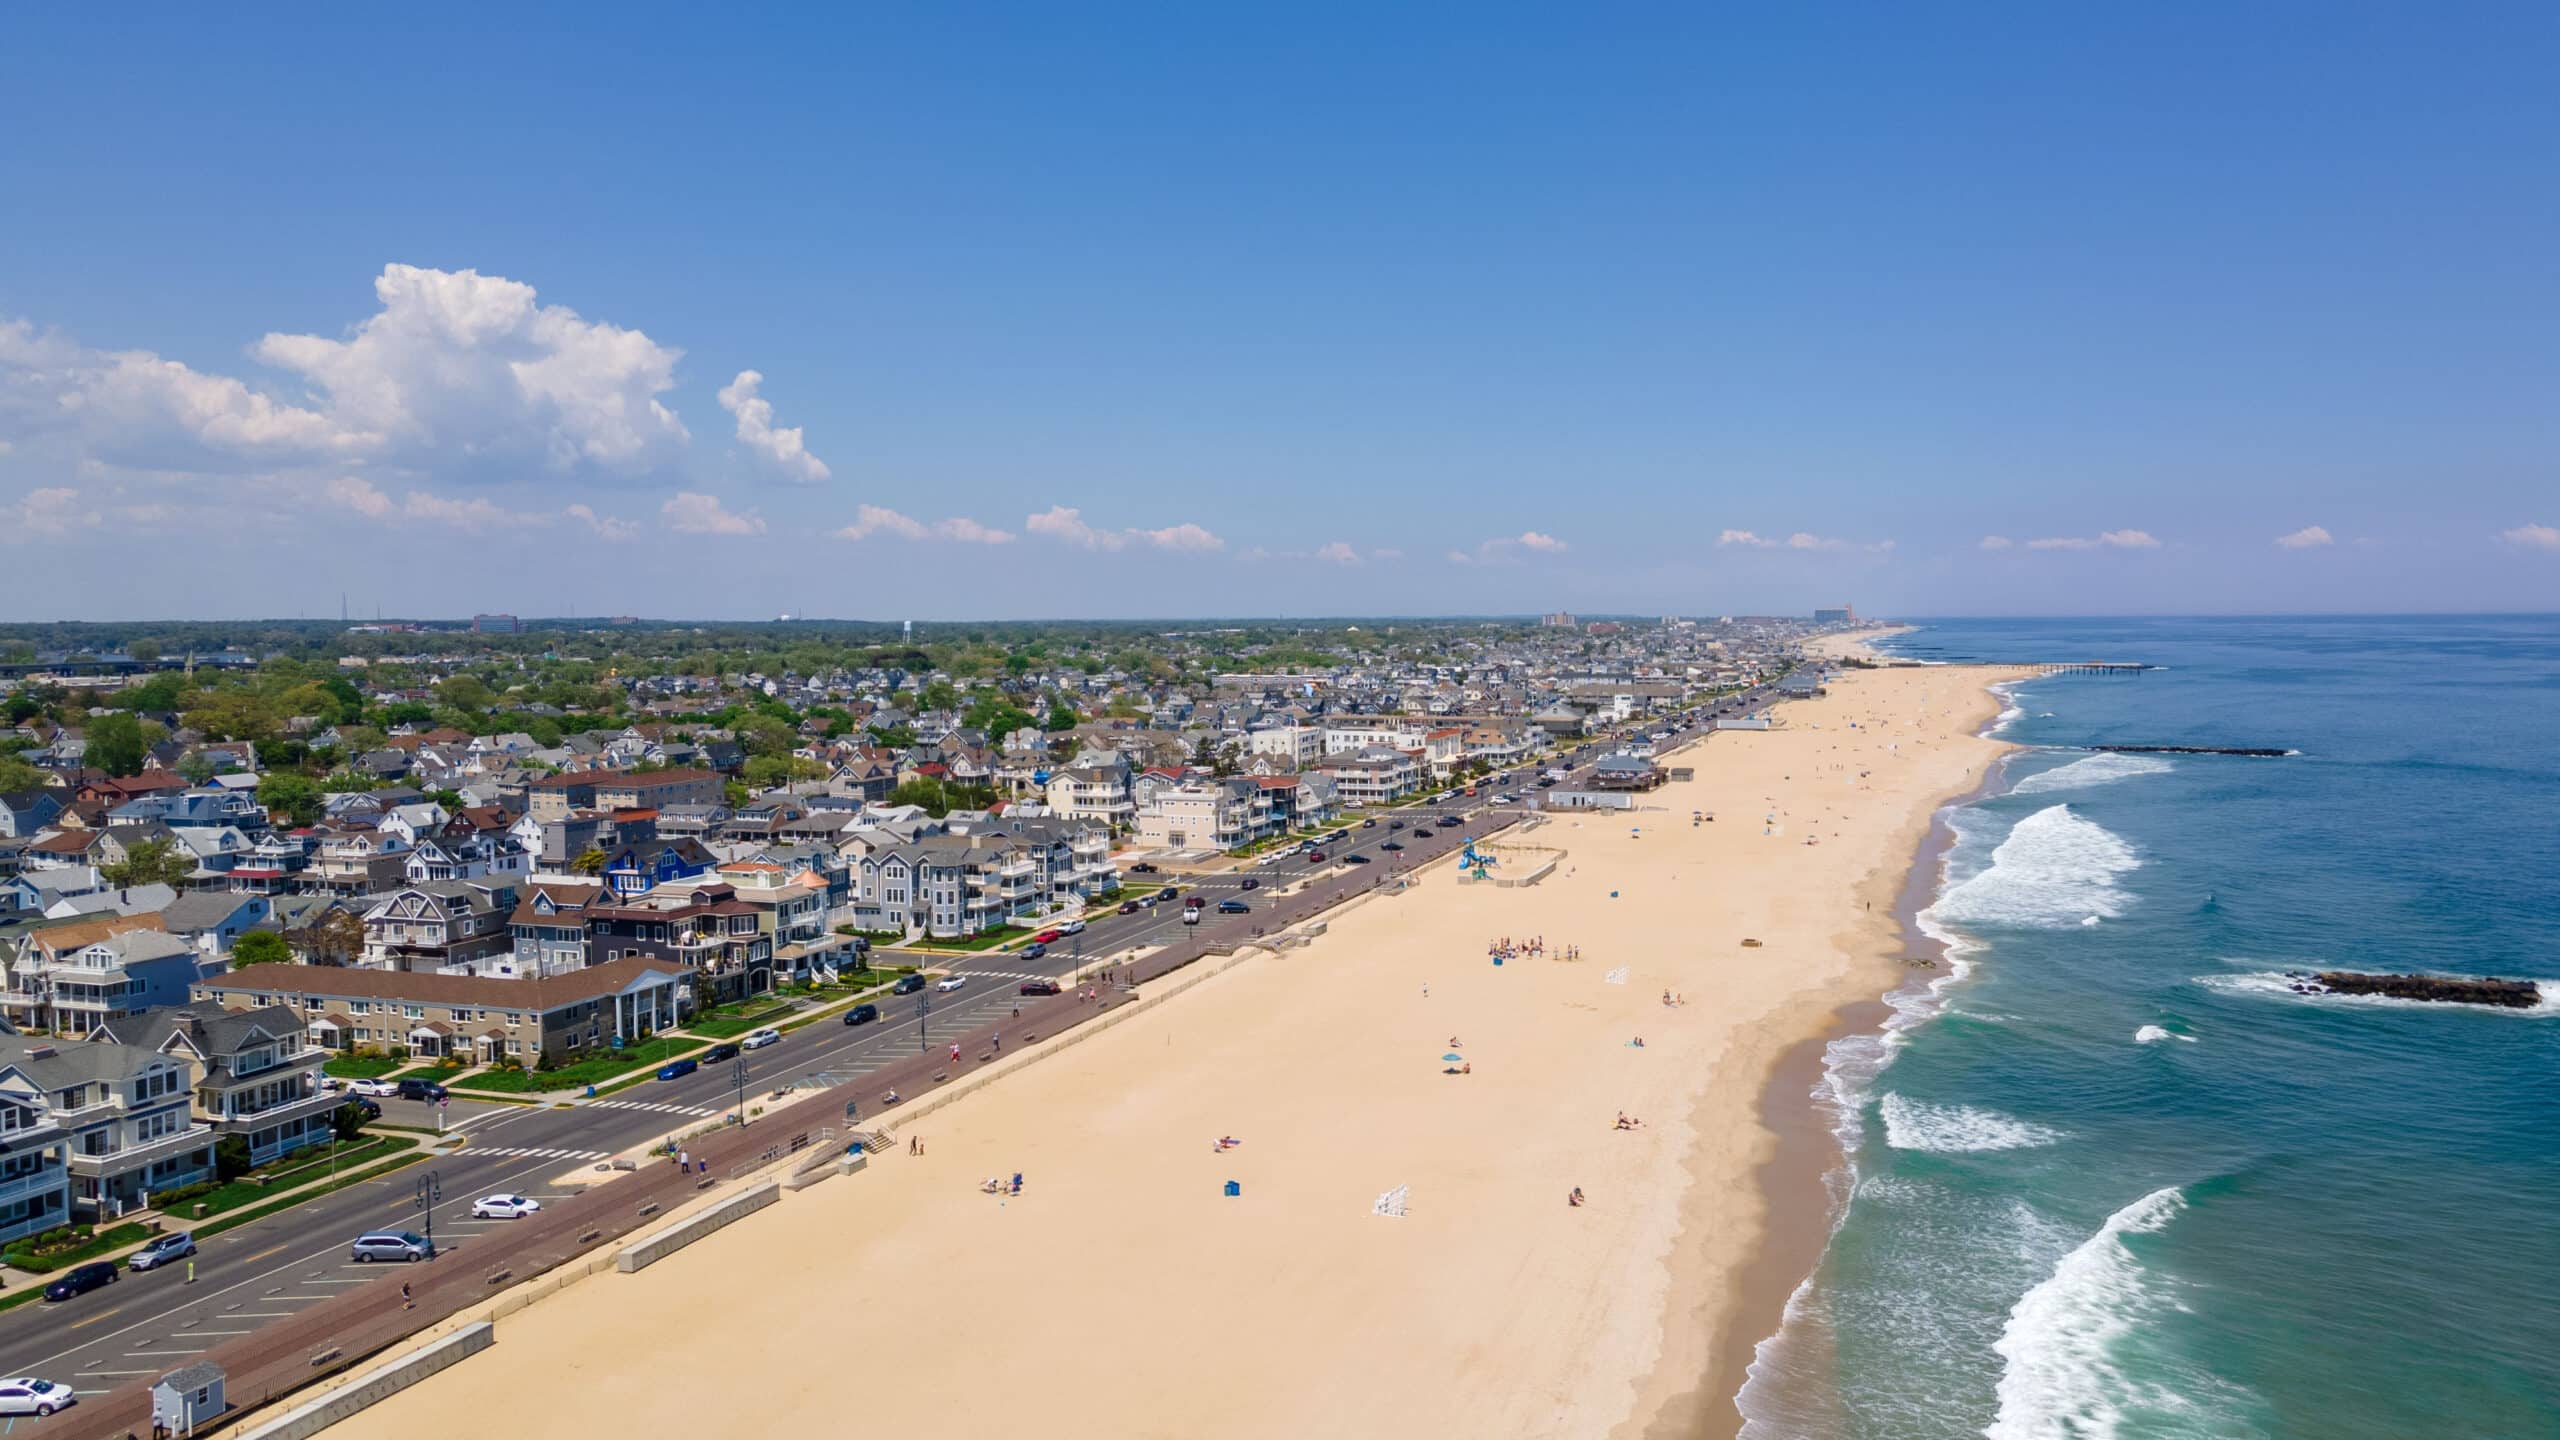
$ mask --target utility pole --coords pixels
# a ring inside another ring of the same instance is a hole
[[[930,995],[925,992],[918,992],[919,1042],[920,1054],[929,1051],[929,1043],[926,1031],[931,1008]]]

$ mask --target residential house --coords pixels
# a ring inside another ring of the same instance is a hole
[[[434,881],[401,887],[376,901],[364,912],[365,945],[359,964],[369,968],[432,972],[471,973],[474,964],[512,949],[509,922],[517,904],[517,887],[512,880],[483,879],[463,881]]]
[[[1138,841],[1142,846],[1171,851],[1218,851],[1238,848],[1271,834],[1271,806],[1260,781],[1247,777],[1197,779],[1155,789],[1138,818]]]
[[[1096,820],[1122,833],[1134,827],[1137,817],[1132,785],[1132,769],[1127,759],[1117,751],[1081,751],[1067,767],[1052,774],[1046,799],[1052,812],[1069,818]]]
[[[46,828],[63,809],[66,797],[65,793],[49,788],[0,794],[0,837],[30,839]]]
[[[267,922],[275,910],[271,898],[257,894],[221,891],[196,891],[174,897],[157,911],[165,928],[207,956],[228,956],[237,937]]]
[[[97,1023],[182,1001],[191,985],[205,974],[224,968],[227,962],[199,954],[192,942],[168,933],[158,915],[94,917],[33,930],[24,935],[0,996],[0,1018],[21,1031],[84,1033]]]
[[[732,887],[714,884],[631,897],[618,897],[591,904],[585,909],[590,967],[639,957],[671,962],[700,977],[705,988],[723,1001],[769,992],[773,984],[773,942],[761,929],[758,909],[738,900]]]
[[[0,1088],[16,1098],[0,1110],[22,1111],[24,1097],[35,1097],[64,1137],[70,1219],[107,1220],[146,1204],[151,1192],[196,1183],[213,1176],[213,1132],[192,1116],[188,1070],[183,1062],[150,1049],[105,1041],[51,1040],[0,1033]],[[31,1139],[38,1149],[50,1149],[39,1125]],[[21,1174],[42,1175],[41,1166]]]
[[[0,1032],[0,1244],[61,1226],[69,1222],[71,1184],[68,1166],[69,1134],[51,1113],[50,1096],[42,1075],[30,1074],[26,1055],[42,1043]]]
[[[1323,774],[1332,781],[1342,804],[1351,807],[1380,805],[1414,793],[1422,787],[1423,767],[1413,755],[1394,749],[1375,747],[1352,754],[1331,755],[1316,765],[1313,772]]]
[[[102,1025],[88,1037],[158,1051],[187,1065],[195,1118],[210,1126],[217,1140],[238,1135],[246,1145],[250,1164],[257,1165],[333,1138],[331,1116],[342,1098],[318,1087],[316,1077],[327,1053],[311,1041],[301,1014],[280,1005],[232,1011],[208,999],[191,1001]]]

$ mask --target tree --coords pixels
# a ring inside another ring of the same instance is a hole
[[[235,969],[261,964],[291,963],[294,957],[291,948],[281,935],[271,931],[252,930],[240,936],[233,946],[231,956]]]
[[[949,710],[957,707],[959,703],[958,691],[946,680],[936,679],[926,683],[919,692],[919,704],[926,710]]]
[[[363,1108],[352,1101],[339,1105],[331,1114],[331,1122],[338,1141],[351,1141],[360,1137],[369,1118]]]
[[[327,965],[344,965],[352,962],[362,951],[365,939],[362,917],[351,910],[333,909],[305,930],[305,944],[315,963]]]
[[[1081,722],[1077,712],[1062,700],[1053,703],[1042,727],[1052,733],[1072,730]]]
[[[115,776],[139,775],[145,759],[146,747],[141,722],[131,713],[116,712],[94,718],[86,729],[85,762]]]
[[[155,642],[148,639],[136,639],[127,646],[127,653],[138,664],[147,666],[157,663],[162,657],[161,647]]]
[[[214,1150],[217,1178],[227,1183],[238,1178],[253,1168],[249,1143],[246,1135],[232,1134],[217,1139]]]
[[[758,714],[740,721],[734,728],[738,740],[749,755],[765,757],[787,756],[797,743],[797,736],[789,725],[770,716]]]
[[[196,867],[195,856],[170,840],[152,839],[138,842],[127,850],[125,860],[99,867],[99,876],[108,886],[120,888],[158,883],[182,888]]]
[[[913,805],[923,807],[931,816],[940,817],[948,814],[951,803],[941,782],[929,777],[920,777],[899,783],[889,794],[888,803],[895,805]]]
[[[182,757],[177,767],[178,773],[192,784],[202,785],[208,782],[217,772],[214,762],[202,752],[195,752]]]
[[[16,793],[43,788],[47,780],[46,772],[13,754],[0,754],[0,793]]]
[[[590,847],[575,857],[571,863],[571,868],[574,872],[582,875],[593,876],[600,874],[607,861],[607,857],[601,849]]]
[[[317,821],[323,809],[323,793],[317,784],[305,776],[288,772],[275,772],[264,777],[257,788],[257,801],[270,812],[285,814],[293,826],[309,826]]]

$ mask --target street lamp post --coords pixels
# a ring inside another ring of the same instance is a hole
[[[418,1178],[415,1188],[414,1208],[422,1213],[426,1241],[432,1249],[434,1239],[432,1221],[434,1206],[441,1201],[443,1190],[439,1173],[431,1170]]]
[[[744,1105],[743,1095],[749,1067],[747,1059],[742,1055],[734,1062],[733,1075],[736,1097],[736,1120],[742,1127],[747,1121]]]
[[[919,1041],[919,1053],[926,1053],[930,1047],[926,1031],[931,1007],[930,995],[924,992],[918,992]]]

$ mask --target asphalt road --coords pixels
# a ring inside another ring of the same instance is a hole
[[[711,1124],[736,1108],[742,1090],[732,1064],[722,1061],[675,1081],[645,1083],[602,1100],[564,1106],[529,1106],[455,1100],[442,1121],[469,1136],[466,1147],[204,1240],[191,1286],[184,1263],[121,1276],[115,1284],[62,1303],[34,1302],[0,1314],[0,1373],[60,1380],[89,1395],[187,1363],[192,1356],[355,1286],[398,1283],[405,1266],[352,1264],[346,1252],[351,1238],[372,1228],[432,1229],[441,1250],[467,1253],[478,1238],[513,1221],[472,1221],[469,1207],[478,1196],[512,1192],[549,1200],[572,1192],[555,1181],[625,1151]],[[780,1043],[745,1055],[744,1102],[752,1109],[794,1083],[823,1088],[850,1082],[968,1031],[1002,1024],[1027,977],[1063,978],[1081,966],[1192,938],[1178,903],[1166,902],[1136,914],[1103,916],[1035,961],[1017,952],[900,957],[966,978],[957,991],[934,989],[884,1002],[878,1023],[848,1027],[833,1018],[787,1033]],[[1491,808],[1496,792],[1528,799],[1538,770],[1561,763],[1579,774],[1609,746],[1595,743],[1481,786],[1479,797],[1407,807],[1356,830],[1351,844],[1331,846],[1322,865],[1288,853],[1213,875],[1127,875],[1123,882],[1133,896],[1172,886],[1265,909],[1261,896],[1311,876],[1349,873],[1343,856],[1362,853],[1381,876],[1454,851],[1471,829],[1436,825],[1443,812],[1465,818]],[[432,1129],[437,1111],[424,1103],[384,1100],[385,1122]],[[432,1174],[443,1198],[428,1212],[419,1207],[420,1180]],[[1402,853],[1382,850],[1389,839],[1408,845]]]

